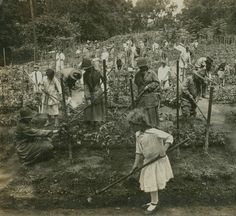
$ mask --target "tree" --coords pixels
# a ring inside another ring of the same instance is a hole
[[[20,45],[20,41],[18,36],[20,31],[19,24],[18,26],[20,19],[20,14],[18,9],[19,5],[18,1],[14,0],[10,0],[6,1],[7,0],[3,1],[0,7],[0,47],[3,47],[16,46]]]
[[[182,14],[181,19],[184,25],[190,32],[195,34],[199,32],[203,28],[208,28],[213,27],[213,31],[216,35],[228,33],[235,33],[236,21],[236,1],[234,0],[184,0],[185,7]]]
[[[60,20],[56,14],[52,14],[48,15],[46,14],[40,16],[35,19],[35,22],[37,38],[38,47],[40,47],[40,49],[52,49],[55,44],[58,38],[72,38],[74,41],[79,36],[79,32],[80,32],[78,23],[71,23],[69,18],[66,16],[60,16]],[[21,33],[22,38],[24,38],[24,44],[33,44],[33,27],[31,22],[30,22],[23,26],[24,27]]]

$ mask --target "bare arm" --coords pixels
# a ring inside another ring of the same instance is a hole
[[[132,172],[140,166],[140,165],[143,161],[143,155],[141,154],[136,153],[135,158],[135,159],[131,172]]]

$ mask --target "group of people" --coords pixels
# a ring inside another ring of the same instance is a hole
[[[136,97],[136,107],[143,109],[150,125],[156,128],[159,124],[159,112],[161,97],[161,90],[169,87],[170,66],[169,68],[165,55],[161,55],[161,65],[156,72],[151,68],[147,60],[148,47],[147,49],[147,42],[139,41],[137,46],[132,40],[128,40],[119,51],[117,55],[115,53],[115,47],[113,46],[109,47],[110,52],[108,52],[108,47],[103,47],[99,61],[97,61],[99,44],[95,43],[93,48],[91,51],[91,43],[87,43],[84,47],[82,51],[78,50],[76,51],[77,57],[82,59],[78,65],[65,75],[63,72],[65,64],[65,55],[61,48],[56,54],[56,70],[50,69],[50,68],[46,70],[45,76],[40,72],[38,64],[34,66],[34,71],[29,76],[30,80],[32,81],[34,93],[41,99],[41,104],[38,109],[38,113],[43,113],[47,115],[47,120],[45,124],[45,127],[51,124],[52,119],[56,128],[59,126],[59,116],[60,106],[62,103],[62,94],[64,94],[64,98],[67,98],[66,102],[69,103],[72,97],[72,90],[75,86],[76,82],[83,80],[84,101],[86,105],[84,112],[84,121],[89,123],[94,126],[95,126],[97,122],[104,122],[106,119],[103,86],[104,78],[99,65],[104,59],[108,67],[111,62],[117,64],[117,70],[126,70],[130,67],[137,68],[138,70],[134,77],[134,82],[137,87],[138,93]],[[160,53],[163,54],[163,48],[162,49],[156,41],[151,48],[152,52]],[[163,47],[168,48],[169,44],[166,40]],[[116,59],[110,58],[111,55],[116,56]],[[120,57],[124,57],[125,60],[120,61]],[[184,107],[183,111],[186,110],[187,103]]]
[[[156,129],[159,125],[159,112],[161,97],[161,90],[167,88],[169,84],[170,69],[164,56],[161,60],[161,65],[157,72],[153,71],[150,67],[145,52],[145,44],[140,43],[140,54],[134,53],[127,54],[128,58],[127,65],[139,68],[134,77],[134,82],[137,87],[138,93],[136,101],[136,108],[129,113],[127,119],[136,135],[136,155],[133,167],[132,172],[140,166],[140,164],[148,162],[158,155],[163,157],[142,169],[140,176],[140,189],[151,194],[151,202],[144,206],[146,214],[151,214],[157,210],[159,201],[158,191],[164,189],[168,181],[173,178],[173,174],[169,160],[166,154],[167,149],[173,142],[173,136],[161,130]],[[45,125],[49,124],[51,119],[54,118],[55,127],[59,125],[58,118],[62,92],[62,88],[61,83],[68,90],[67,97],[71,98],[72,94],[72,90],[78,80],[83,80],[84,97],[86,105],[84,112],[85,116],[84,121],[93,122],[100,122],[105,121],[105,108],[102,84],[104,79],[98,65],[94,64],[95,60],[90,58],[91,56],[87,46],[85,51],[86,55],[77,69],[72,70],[67,77],[63,77],[63,83],[59,82],[53,69],[47,69],[45,78],[39,73],[37,65],[30,76],[34,85],[34,89],[35,93],[41,93],[43,97],[43,106],[38,110],[47,114],[48,118]],[[20,118],[16,133],[16,148],[19,156],[23,163],[27,165],[52,157],[53,144],[47,139],[54,134],[58,134],[58,130],[45,130],[32,128],[30,122],[34,117],[34,113],[28,108],[23,108],[20,112]],[[181,105],[182,113],[185,118],[190,118],[196,116],[196,108],[197,98],[201,96],[205,97],[206,89],[206,82],[205,77],[207,77],[212,65],[213,61],[210,57],[202,57],[196,61],[191,75],[187,77],[185,73],[186,63],[191,65],[191,56],[188,49],[180,51],[180,63],[182,60],[183,78],[181,100]],[[105,48],[102,55],[102,60],[109,61],[109,54]],[[119,71],[123,67],[123,62],[118,61],[119,57],[115,62]],[[125,44],[123,48],[135,46],[131,42]],[[60,60],[60,72],[61,70],[61,60],[65,59],[62,54],[58,61]],[[153,49],[158,51],[158,44],[156,43]],[[78,50],[77,55],[82,55]],[[136,52],[138,49],[130,49]],[[166,47],[169,44],[165,43]]]

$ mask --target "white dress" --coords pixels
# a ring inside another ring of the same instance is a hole
[[[54,77],[53,80],[49,80],[46,76],[43,79],[43,85],[45,93],[44,92],[43,105],[43,112],[51,116],[58,115],[59,115],[59,109],[60,99],[59,95],[63,93],[62,92],[61,86],[59,81]]]
[[[34,93],[36,93],[40,92],[40,85],[42,85],[43,79],[42,73],[39,71],[35,71],[31,73],[30,76],[31,80],[34,82],[34,86],[33,87]]]
[[[165,83],[163,87],[166,88],[170,87],[169,86],[169,81],[168,81],[170,73],[170,67],[167,66],[163,67],[161,66],[158,70],[158,78],[160,82],[164,82]]]
[[[164,189],[166,187],[166,183],[172,178],[174,177],[171,166],[167,155],[163,158],[158,160],[142,169],[140,176],[140,187],[142,191],[148,192],[152,192]],[[144,163],[148,162],[159,155],[166,142],[173,143],[173,136],[163,131],[154,128],[146,130],[144,133],[138,132],[136,134],[136,154],[142,154],[144,157]]]
[[[64,69],[64,65],[65,57],[64,53],[57,53],[56,56],[56,72],[59,72],[63,70]]]

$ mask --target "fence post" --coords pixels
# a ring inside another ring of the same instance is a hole
[[[133,110],[135,108],[134,95],[133,88],[133,84],[132,77],[133,79],[132,75],[129,80],[130,82],[130,90],[131,94],[132,106]]]
[[[6,67],[6,55],[5,48],[3,48],[3,53],[4,63],[4,67]]]
[[[176,91],[177,106],[176,120],[177,128],[177,144],[179,141],[179,127],[180,129],[179,124],[179,60],[177,60],[177,93]],[[177,148],[177,157],[180,157],[180,150],[181,149]]]
[[[207,120],[206,131],[206,136],[205,141],[204,152],[207,153],[208,153],[209,141],[209,131],[210,127],[211,115],[212,110],[213,94],[214,88],[212,85],[210,88],[210,95],[209,99],[208,112]]]
[[[107,80],[106,65],[106,61],[104,58],[103,63],[103,72],[104,86],[104,90],[105,104],[105,119],[107,119],[107,107],[108,103],[107,96]]]
[[[71,163],[72,161],[72,144],[71,146],[72,142],[71,144],[72,141],[68,131],[68,116],[66,103],[65,92],[65,88],[63,78],[63,74],[61,74],[60,80],[62,92],[62,102],[63,106],[64,116],[66,118],[67,126],[67,131],[68,141],[68,145],[69,159]]]

